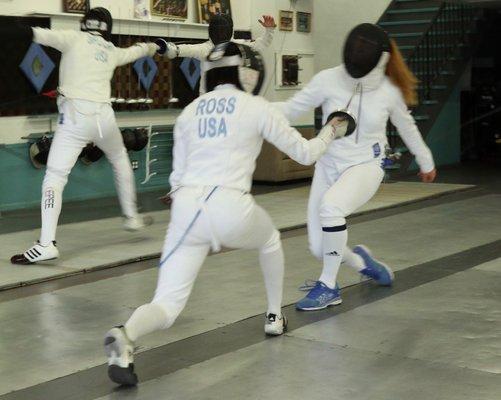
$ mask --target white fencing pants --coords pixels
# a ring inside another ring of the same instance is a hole
[[[384,176],[384,172],[380,165],[380,160],[373,161],[349,167],[340,173],[327,169],[323,164],[317,164],[316,166],[308,204],[308,236],[310,249],[313,255],[324,262],[324,269],[320,280],[332,287],[335,282],[340,263],[344,260],[343,253],[352,251],[346,247],[347,241],[347,233],[339,228],[346,225],[346,217],[358,209],[371,199],[377,191]],[[335,248],[324,249],[326,242]]]
[[[63,100],[58,103],[60,114],[58,124],[48,157],[47,167],[42,187],[41,213],[42,217],[42,225],[40,241],[42,245],[46,245],[55,240],[58,221],[62,205],[62,194],[69,175],[82,150],[88,143],[92,142],[100,148],[105,154],[112,166],[119,199],[123,214],[127,217],[135,217],[137,213],[135,183],[131,164],[118,127],[112,107],[108,104],[79,100]]]
[[[252,196],[238,190],[221,188],[205,188],[185,187],[175,192],[171,214],[171,218],[161,258],[157,288],[152,302],[137,308],[125,326],[128,337],[134,341],[139,337],[159,329],[165,329],[171,326],[185,306],[199,271],[211,247],[216,248],[222,245],[229,248],[258,249],[261,268],[264,278],[268,300],[268,312],[280,315],[282,298],[284,267],[284,257],[279,232],[274,226],[268,214],[256,204]]]

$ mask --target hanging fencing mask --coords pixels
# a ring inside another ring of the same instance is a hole
[[[231,40],[233,33],[233,22],[230,16],[218,14],[211,17],[208,28],[210,41],[211,40],[215,46],[216,45]]]
[[[112,17],[110,12],[105,8],[101,7],[97,7],[89,10],[81,20],[81,30],[84,31],[95,32],[99,32],[105,40],[109,41],[111,40],[112,24]]]
[[[238,88],[248,93],[255,95],[259,94],[263,86],[265,75],[265,69],[262,57],[259,53],[247,45],[231,42],[227,42],[216,45],[205,61],[203,61],[202,69],[205,73],[207,91],[212,91],[217,85],[226,84],[233,84]]]
[[[43,136],[43,137],[39,139],[35,142],[30,145],[29,150],[30,159],[32,163],[35,168],[40,169],[44,167],[47,163],[50,147],[53,139],[47,136]]]
[[[102,150],[98,147],[92,143],[89,143],[82,151],[79,158],[80,158],[82,162],[86,165],[89,165],[99,160],[104,154]]]
[[[355,27],[349,34],[345,42],[343,53],[344,63],[347,71],[353,78],[358,79],[363,77],[370,73],[378,64],[384,52],[390,53],[390,41],[386,32],[376,24],[364,23]]]

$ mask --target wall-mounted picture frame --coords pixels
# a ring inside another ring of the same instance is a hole
[[[279,26],[281,31],[293,31],[293,18],[294,12],[292,11],[280,10]]]
[[[208,24],[210,20],[211,16],[219,14],[224,15],[232,16],[231,9],[231,4],[230,0],[198,0],[199,22],[202,23]]]
[[[84,14],[87,10],[89,6],[88,4],[88,0],[63,0],[63,11],[66,13],[71,13]]]
[[[188,7],[187,0],[151,0],[151,5],[150,7],[151,15],[165,17],[163,18],[172,19],[186,20],[188,16]]]
[[[312,15],[311,13],[303,12],[297,12],[296,19],[296,28],[297,32],[304,32],[308,33],[311,32],[311,27]]]

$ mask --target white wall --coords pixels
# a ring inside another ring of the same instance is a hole
[[[314,0],[315,7],[313,19],[313,33],[315,40],[315,64],[317,71],[337,65],[342,62],[342,50],[345,37],[352,27],[360,23],[366,22],[375,23],[390,4],[391,0]]]
[[[340,64],[342,45],[347,32],[358,23],[376,21],[390,2],[389,0],[231,0],[235,30],[251,30],[255,39],[264,32],[257,20],[264,14],[272,14],[278,22],[280,10],[303,11],[312,13],[312,33],[296,33],[295,22],[293,32],[280,31],[277,27],[273,44],[264,54],[267,71],[264,96],[273,101],[285,100],[294,94],[298,89],[280,88],[277,79],[277,69],[276,60],[283,54],[297,54],[302,56],[301,62],[300,81],[306,84],[317,71]],[[91,6],[105,6],[111,11],[115,19],[114,33],[197,38],[207,38],[207,27],[198,23],[197,0],[189,0],[188,18],[186,22],[166,22],[157,17],[153,17],[151,22],[133,20],[132,0],[91,0]],[[78,29],[79,15],[62,14],[62,0],[0,0],[0,15],[52,14],[52,27]],[[11,117],[1,118],[2,131],[0,135],[0,143],[14,143],[21,142],[21,136],[48,130],[50,117],[54,121],[56,116],[45,116],[40,118],[22,117]],[[148,112],[118,113],[117,119],[120,126],[156,124],[169,124],[174,122],[178,110]],[[297,124],[313,124],[313,113],[309,113],[296,121]]]

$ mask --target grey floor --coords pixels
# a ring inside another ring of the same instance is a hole
[[[341,268],[342,305],[318,312],[304,313],[295,311],[292,304],[302,295],[296,288],[306,279],[317,277],[320,265],[308,252],[304,228],[291,229],[283,234],[287,266],[284,297],[285,313],[290,317],[290,331],[282,338],[266,339],[262,332],[265,298],[255,252],[236,250],[210,256],[205,263],[187,307],[171,330],[151,335],[139,343],[137,369],[141,382],[137,389],[120,389],[108,382],[101,346],[102,335],[111,326],[124,321],[136,307],[149,299],[155,285],[157,260],[147,260],[122,267],[98,271],[0,292],[0,400],[15,399],[365,399],[379,400],[448,399],[501,399],[501,184],[494,178],[471,190],[451,193],[415,203],[402,202],[389,209],[373,209],[350,220],[350,244],[364,243],[396,270],[396,282],[393,288],[380,288],[369,282],[361,282],[359,276],[347,268]],[[462,183],[455,173],[451,172],[451,181]]]

